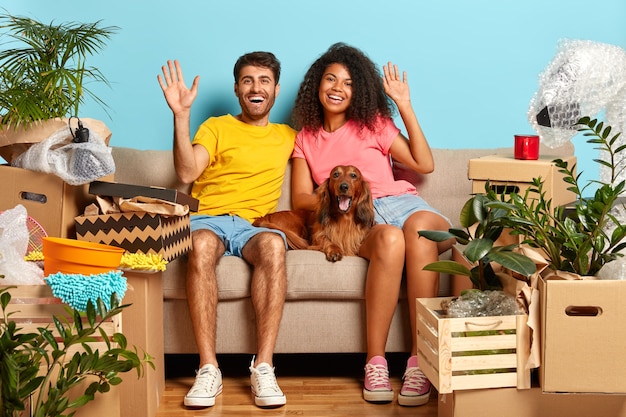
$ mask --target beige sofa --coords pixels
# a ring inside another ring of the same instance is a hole
[[[287,252],[288,285],[286,302],[276,349],[276,353],[318,353],[365,352],[364,289],[367,261],[358,257],[348,257],[337,263],[328,262],[321,252],[300,250]],[[256,352],[254,314],[250,300],[250,267],[239,257],[223,257],[218,264],[219,293],[217,349],[218,353],[252,353]],[[433,149],[436,165],[435,173],[423,177],[401,169],[396,174],[415,183],[422,196],[456,224],[461,208],[471,193],[471,182],[467,177],[468,159],[499,153],[513,153],[511,148],[494,149]],[[171,261],[163,275],[165,353],[197,353],[186,300],[185,288],[186,256]],[[171,151],[139,150],[114,146],[113,153],[116,165],[115,181],[123,183],[167,187],[188,191],[188,187],[176,183]],[[402,296],[394,317],[387,345],[388,352],[404,352],[410,350],[411,338],[406,297]],[[283,188],[279,209],[288,209],[290,205],[290,174],[288,170]],[[574,153],[571,144],[557,150],[542,149],[542,154],[562,155]],[[449,277],[443,276],[440,283],[440,295],[449,295]],[[450,250],[441,256],[450,257]]]

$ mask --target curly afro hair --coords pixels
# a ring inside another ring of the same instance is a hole
[[[377,68],[370,58],[357,48],[341,43],[335,43],[329,49],[314,62],[307,72],[300,86],[294,106],[292,117],[294,126],[297,129],[316,131],[323,127],[324,114],[323,109],[318,97],[319,88],[324,72],[329,65],[337,63],[342,65],[349,71],[352,81],[352,97],[350,106],[347,111],[347,119],[359,123],[360,129],[367,128],[374,132],[377,116],[391,117],[393,108],[389,99],[384,91],[381,72]]]

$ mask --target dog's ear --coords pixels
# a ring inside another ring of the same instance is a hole
[[[375,218],[373,205],[371,192],[370,187],[368,182],[362,179],[361,184],[361,191],[358,197],[355,211],[357,220],[369,228],[375,224]]]
[[[322,224],[326,224],[330,215],[330,195],[328,187],[329,180],[327,179],[317,188],[316,193],[318,197],[318,201],[316,209],[316,216],[318,221]]]

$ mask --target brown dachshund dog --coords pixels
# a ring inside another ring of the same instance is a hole
[[[362,241],[375,223],[373,204],[369,184],[364,180],[360,171],[355,166],[336,166],[330,173],[329,179],[320,185],[316,191],[318,201],[314,212],[302,210],[282,211],[269,214],[258,219],[253,224],[257,226],[278,229],[285,233],[290,249],[309,249],[322,251],[326,256],[327,260],[333,262],[341,260],[343,256],[354,256],[358,254]]]

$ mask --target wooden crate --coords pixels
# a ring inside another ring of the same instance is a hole
[[[420,367],[440,394],[450,393],[456,390],[508,387],[515,387],[522,389],[530,389],[530,370],[525,369],[530,349],[530,332],[526,324],[528,316],[524,314],[518,315],[488,317],[454,318],[445,317],[441,307],[441,302],[451,297],[421,298],[416,299],[417,319],[417,344]]]
[[[21,333],[38,333],[37,327],[46,327],[54,332],[57,342],[61,340],[52,319],[53,315],[59,318],[66,317],[71,320],[61,300],[53,296],[50,287],[46,285],[21,285],[9,290],[11,297],[11,302],[7,308],[7,313],[11,313],[10,320],[15,321]],[[120,394],[117,386],[113,386],[110,391],[105,394],[96,394],[95,399],[77,410],[75,417],[120,417]],[[103,323],[102,327],[110,337],[116,332],[121,332],[121,315],[117,315],[110,321]],[[95,341],[90,343],[90,347],[103,351],[107,349],[106,343],[97,332],[94,336]],[[73,388],[72,392],[78,395],[91,383],[92,379],[86,379],[77,387]],[[81,350],[81,346],[73,346],[68,353],[68,359],[76,352]],[[136,372],[127,374],[132,378],[136,378]]]

